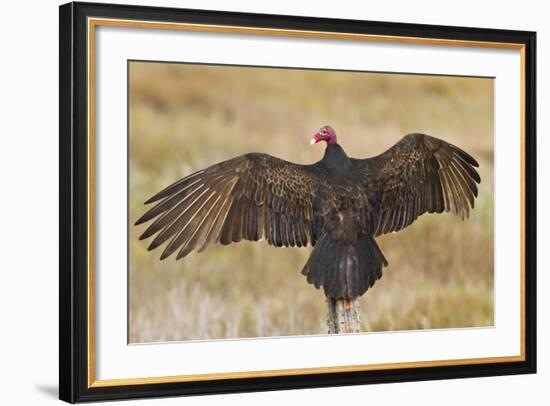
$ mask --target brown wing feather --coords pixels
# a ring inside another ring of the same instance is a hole
[[[470,209],[474,207],[474,200],[478,193],[477,185],[481,178],[476,170],[478,163],[472,156],[459,148],[442,140],[427,135],[415,133],[408,135],[384,153],[369,159],[353,159],[353,165],[357,172],[369,198],[365,205],[366,216],[371,232],[377,235],[400,230],[411,224],[417,217],[426,212],[433,213],[450,212],[464,219],[469,216]]]
[[[265,238],[270,244],[278,246],[304,246],[315,243],[316,236],[312,229],[313,203],[318,188],[318,165],[299,165],[264,154],[252,153],[233,158],[187,176],[169,186],[148,200],[146,204],[157,203],[136,222],[136,226],[154,220],[143,233],[140,240],[156,235],[149,247],[150,250],[167,243],[160,259],[166,258],[178,250],[177,259],[184,257],[195,249],[201,251],[213,243],[227,244],[245,239],[255,241]]]

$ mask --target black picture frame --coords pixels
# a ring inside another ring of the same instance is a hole
[[[244,392],[441,379],[536,373],[536,32],[365,21],[166,8],[85,3],[76,2],[60,6],[60,31],[59,35],[60,65],[60,98],[59,113],[60,135],[60,204],[59,335],[59,398],[68,402],[74,402],[151,397]],[[156,383],[94,387],[89,385],[88,320],[87,308],[89,288],[86,273],[88,263],[87,240],[88,236],[87,139],[88,110],[87,105],[87,19],[90,17],[266,28],[396,36],[421,38],[520,44],[525,54],[524,113],[525,147],[524,188],[525,255],[524,308],[525,358],[521,361],[363,371],[213,380],[186,382]]]

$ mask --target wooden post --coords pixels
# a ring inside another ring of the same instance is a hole
[[[329,334],[335,334],[358,333],[360,332],[360,308],[358,298],[352,299],[334,299],[327,296],[326,300],[328,308],[328,315],[327,319],[328,331]]]

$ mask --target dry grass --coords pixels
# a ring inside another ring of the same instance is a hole
[[[468,221],[464,222],[449,215],[423,216],[407,229],[399,233],[381,237],[379,242],[390,263],[382,279],[361,298],[363,325],[366,330],[387,330],[487,326],[493,323],[493,81],[487,79],[227,67],[219,67],[132,62],[130,69],[130,283],[130,342],[140,342],[326,333],[326,309],[322,292],[307,284],[300,271],[311,249],[272,248],[265,243],[244,242],[226,247],[215,246],[200,254],[194,253],[180,261],[170,258],[161,262],[158,251],[146,252],[147,242],[137,240],[144,228],[132,225],[145,209],[143,202],[157,191],[185,175],[219,161],[247,152],[265,152],[295,162],[308,163],[321,159],[323,146],[309,147],[310,136],[325,123],[336,128],[340,143],[351,157],[369,157],[384,151],[408,132],[425,132],[459,145],[479,159],[482,182],[476,207]]]

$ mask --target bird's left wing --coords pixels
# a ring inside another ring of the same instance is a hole
[[[426,212],[431,213],[451,212],[462,218],[468,217],[470,209],[474,207],[474,200],[478,193],[476,183],[480,183],[480,177],[475,168],[479,165],[473,157],[461,149],[440,139],[417,133],[407,135],[385,152],[373,158],[351,160],[369,199],[365,203],[365,210],[371,232],[375,235],[401,230],[412,223],[418,216]]]
[[[313,204],[319,185],[318,167],[314,165],[301,165],[285,161],[266,154],[250,153],[216,164],[185,177],[164,189],[148,200],[145,204],[156,203],[135,224],[139,225],[155,219],[144,232],[140,239],[156,236],[149,246],[150,250],[167,243],[161,256],[162,260],[178,250],[177,260],[197,248],[200,252],[213,243],[229,244],[243,239],[257,241],[265,238],[270,244],[278,246],[304,246],[315,243]]]

